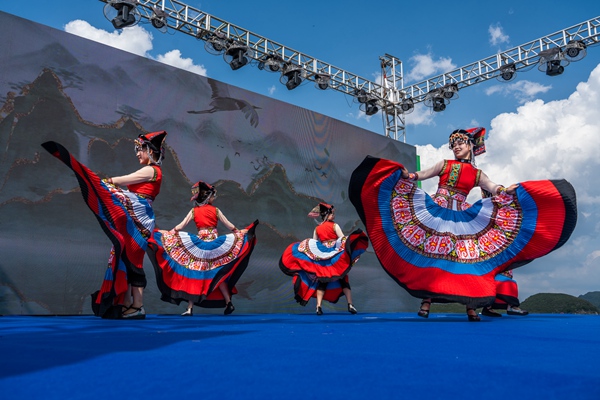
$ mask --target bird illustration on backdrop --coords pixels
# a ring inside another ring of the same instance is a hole
[[[257,111],[255,111],[261,107],[254,106],[242,99],[234,98],[230,97],[227,87],[211,79],[207,79],[212,90],[211,101],[209,104],[211,108],[206,110],[192,111],[186,111],[191,114],[206,114],[224,111],[241,111],[252,126],[256,128],[259,122],[259,117]]]

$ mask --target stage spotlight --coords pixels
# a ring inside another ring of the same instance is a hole
[[[135,25],[140,19],[136,17],[140,14],[135,5],[135,0],[118,0],[116,1],[112,1],[106,5],[105,10],[105,15],[107,15],[107,11],[106,7],[111,7],[118,12],[115,17],[110,20],[112,24],[115,29],[120,29],[131,26]]]
[[[153,27],[162,32],[166,32],[167,24],[166,25],[167,17],[167,13],[163,10],[159,8],[155,8],[154,7],[152,16],[150,18],[151,23]]]
[[[280,71],[281,67],[281,63],[282,61],[280,57],[276,55],[269,54],[264,56],[259,60],[258,67],[259,70],[266,70],[269,72],[276,72]]]
[[[302,82],[301,75],[300,71],[296,70],[284,74],[287,78],[286,86],[288,90],[292,90],[299,86]]]
[[[585,43],[581,41],[570,41],[563,52],[563,55],[570,61],[578,61],[586,56],[586,49],[587,47]]]
[[[448,84],[441,88],[443,97],[448,100],[453,99],[457,99],[458,97],[458,86],[455,84]]]
[[[516,69],[514,63],[510,63],[503,66],[500,69],[500,73],[499,78],[500,78],[504,81],[511,81],[515,78],[516,74]]]
[[[414,109],[414,103],[412,99],[408,98],[409,99],[405,99],[400,105],[400,108],[403,114],[407,114],[412,112]]]
[[[323,74],[316,74],[314,75],[315,81],[315,86],[320,89],[322,90],[326,90],[329,86],[329,82],[331,78],[329,75]]]
[[[368,100],[367,94],[365,90],[363,89],[355,89],[354,94],[357,99],[359,103],[363,104],[367,102]]]
[[[444,111],[446,108],[445,99],[442,97],[435,97],[433,98],[432,99],[432,105],[433,111],[438,112]]]
[[[230,42],[226,35],[220,32],[215,32],[213,33],[206,33],[204,37],[206,37],[205,50],[211,54],[216,55],[222,54],[228,47],[228,45]]]
[[[551,61],[547,61],[546,66],[546,75],[551,76],[555,76],[560,75],[564,72],[564,68],[561,64],[560,60],[553,60]]]
[[[232,44],[226,51],[224,55],[225,60],[230,66],[232,70],[236,70],[248,64],[248,60],[245,55],[247,51],[247,47],[242,45]]]
[[[424,103],[427,107],[431,107],[433,111],[438,112],[444,111],[447,105],[450,101],[450,97],[444,95],[444,87],[438,88],[432,90],[426,94]]]
[[[576,58],[579,54],[580,53],[580,49],[577,47],[570,47],[566,49],[566,54],[571,58]]]
[[[367,116],[371,116],[376,114],[379,110],[377,106],[377,100],[375,99],[370,99],[372,100],[368,100],[365,104],[365,113]]]
[[[292,64],[285,64],[283,72],[280,81],[285,84],[285,85],[288,90],[292,90],[299,86],[302,82],[302,70],[299,66]],[[283,80],[284,76],[286,78],[284,83]]]
[[[557,47],[547,49],[539,52],[540,57],[538,67],[539,70],[546,73],[546,75],[550,76],[554,76],[561,75],[564,71],[565,66],[569,65],[570,61],[565,58],[565,54]]]

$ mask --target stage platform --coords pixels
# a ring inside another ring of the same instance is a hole
[[[95,399],[116,397],[135,400],[160,398],[201,399],[477,399],[600,399],[600,316],[554,315],[505,316],[495,319],[483,317],[481,323],[471,323],[463,314],[432,314],[429,319],[418,318],[415,313],[365,314],[331,313],[320,316],[312,314],[265,314],[201,315],[201,309],[192,317],[149,314],[145,320],[104,320],[91,316],[0,316],[0,394],[3,399]]]

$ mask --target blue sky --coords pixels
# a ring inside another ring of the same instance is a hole
[[[452,156],[446,146],[448,134],[455,128],[481,126],[488,129],[487,152],[478,162],[492,180],[506,185],[523,180],[565,178],[574,185],[578,195],[579,219],[574,235],[562,249],[517,271],[515,275],[520,284],[522,299],[537,292],[557,292],[578,295],[600,289],[600,244],[597,239],[600,229],[600,189],[596,183],[598,179],[600,143],[600,118],[597,111],[600,98],[600,45],[588,49],[587,57],[566,67],[562,76],[550,77],[535,69],[517,74],[517,80],[506,83],[492,80],[464,89],[443,113],[432,113],[421,104],[407,117],[406,142],[417,146],[423,167]],[[187,0],[187,4],[292,48],[373,81],[380,75],[379,55],[391,54],[403,61],[406,86],[577,24],[600,15],[600,2],[593,0],[571,2],[534,0],[518,2],[460,1],[398,2],[384,1],[307,1],[297,2],[231,0]],[[366,118],[351,97],[332,90],[319,91],[310,83],[289,92],[279,81],[279,74],[265,73],[250,65],[233,72],[221,57],[207,53],[202,42],[180,32],[159,33],[147,23],[118,32],[103,16],[104,3],[97,0],[40,0],[25,2],[1,0],[0,10],[62,30],[92,39],[314,111],[378,133],[384,132],[381,114]],[[428,182],[423,187],[431,193],[436,185]]]

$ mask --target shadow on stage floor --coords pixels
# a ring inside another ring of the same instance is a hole
[[[171,315],[149,315],[142,321],[104,320],[90,316],[60,316],[52,317],[0,316],[0,393],[10,393],[12,398],[95,398],[111,395],[153,398],[190,396],[206,398],[267,399],[274,398],[299,399],[322,398],[337,399],[392,398],[424,398],[435,396],[446,399],[596,399],[600,398],[600,375],[597,364],[600,359],[600,316],[558,315],[535,314],[524,317],[483,318],[481,323],[470,323],[463,314],[432,314],[429,319],[418,318],[414,313],[364,314],[329,313],[320,317],[312,314],[195,315],[187,318]]]

